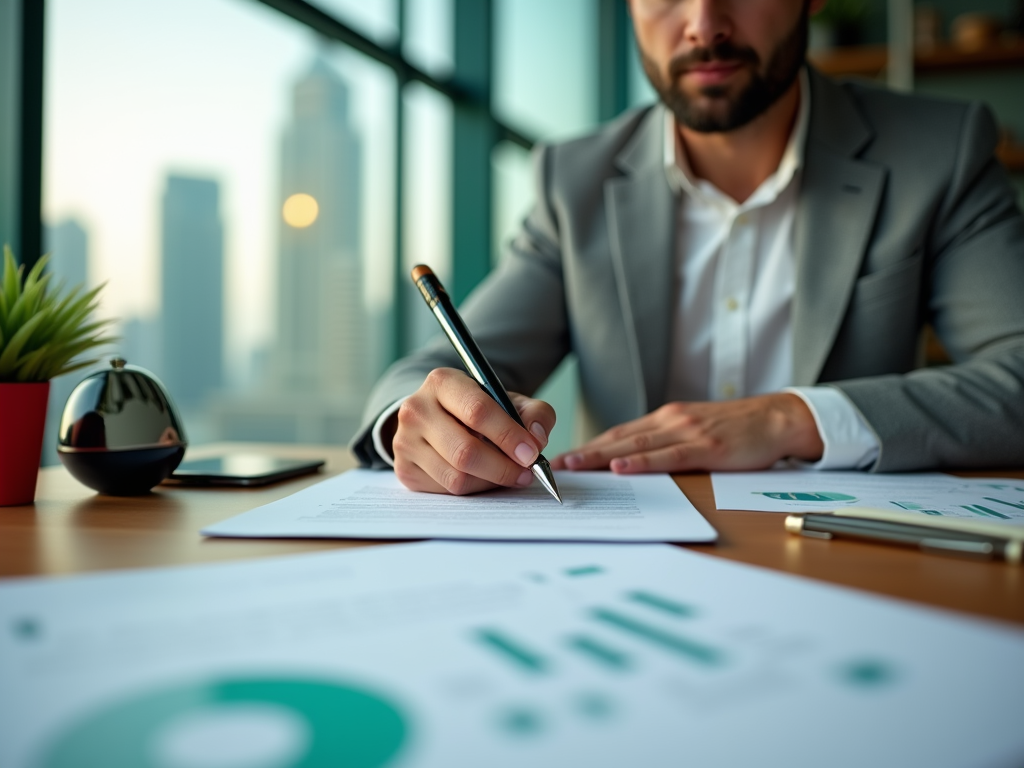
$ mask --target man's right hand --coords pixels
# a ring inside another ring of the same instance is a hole
[[[529,468],[546,445],[555,421],[554,409],[545,402],[514,393],[509,394],[528,430],[518,424],[468,375],[455,369],[439,368],[430,373],[422,386],[401,405],[384,430],[385,445],[390,433],[396,477],[410,490],[463,495],[491,489],[497,486],[522,487],[530,485],[534,476]]]

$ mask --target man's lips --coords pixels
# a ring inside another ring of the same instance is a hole
[[[685,78],[700,85],[711,85],[723,83],[744,66],[741,61],[735,60],[722,61],[717,60],[708,62],[701,62],[690,65],[683,74]]]

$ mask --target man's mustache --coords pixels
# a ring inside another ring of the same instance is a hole
[[[729,41],[726,41],[710,47],[697,47],[670,60],[668,71],[671,80],[674,80],[698,64],[708,63],[714,61],[747,63],[756,65],[760,62],[757,54],[752,48],[738,46]]]

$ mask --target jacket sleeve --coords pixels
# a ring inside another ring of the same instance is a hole
[[[1024,464],[1024,222],[1012,187],[993,154],[998,132],[988,110],[976,105],[966,112],[949,187],[935,218],[926,245],[930,265],[927,316],[955,363],[949,366],[921,369],[906,374],[878,376],[833,383],[854,403],[878,437],[881,448],[874,471],[902,471],[940,467],[992,467]]]

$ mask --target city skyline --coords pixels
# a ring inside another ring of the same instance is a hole
[[[269,369],[253,389],[238,396],[219,398],[209,415],[222,439],[345,443],[355,429],[376,371],[372,361],[372,325],[363,289],[364,254],[362,188],[364,159],[362,140],[351,119],[349,85],[318,55],[291,87],[291,113],[280,140],[280,178],[276,201],[279,208],[277,270],[277,330],[268,355]]]
[[[333,70],[342,71],[352,84],[351,118],[363,134],[376,125],[364,147],[365,165],[377,171],[363,177],[365,249],[379,255],[363,274],[363,291],[373,307],[387,307],[390,301],[389,256],[393,251],[392,170],[394,79],[389,71],[341,45],[324,45],[304,29],[282,22],[275,10],[220,0],[184,0],[171,4],[139,4],[124,0],[104,0],[84,6],[71,0],[56,0],[48,10],[44,148],[44,217],[48,223],[75,217],[90,231],[92,282],[107,282],[99,312],[122,323],[156,323],[160,312],[160,194],[167,174],[215,178],[221,185],[221,216],[229,229],[224,245],[226,386],[242,390],[251,383],[253,363],[272,344],[276,326],[277,234],[280,136],[290,110],[291,87],[318,51]],[[181,40],[189,40],[190,55],[181,56]],[[198,14],[207,22],[198,29],[193,23]]]
[[[403,228],[405,260],[429,262],[442,277],[449,277],[451,232],[451,105],[442,95],[412,83],[397,100],[397,81],[392,71],[345,46],[322,41],[263,5],[213,0],[181,0],[168,4],[141,4],[126,0],[54,0],[47,8],[44,155],[44,216],[49,223],[74,217],[89,231],[91,282],[105,282],[100,315],[117,319],[121,350],[135,363],[156,370],[161,356],[160,201],[168,174],[214,179],[219,183],[221,216],[224,226],[224,399],[255,390],[278,360],[281,140],[291,113],[292,88],[316,55],[349,86],[349,122],[361,138],[360,220],[361,288],[371,354],[359,374],[374,378],[388,354],[396,251],[396,103],[404,108]],[[567,135],[591,124],[594,97],[588,88],[561,88],[537,75],[549,68],[543,56],[521,61],[516,48],[496,45],[496,110],[545,134]],[[496,240],[507,235],[525,212],[531,191],[528,151],[503,144],[494,156]],[[446,0],[416,1],[409,4],[408,53],[442,71],[451,67],[452,17]],[[588,24],[556,24],[541,35],[544,46],[585,67],[586,55],[565,54],[565,48],[585,52],[593,41]],[[544,5],[537,0],[498,3],[496,22],[514,36],[535,32],[529,23]],[[436,331],[420,304],[408,316],[413,343]],[[566,22],[584,17],[576,1],[545,10]],[[338,9],[359,16],[365,7],[355,0],[338,0]],[[260,439],[259,430],[237,430],[237,438]],[[190,424],[190,438],[202,435]],[[336,420],[332,435],[344,431]]]
[[[171,172],[164,175],[160,199],[160,312],[122,317],[118,322],[119,341],[109,351],[152,371],[162,380],[184,416],[188,433],[207,439],[296,439],[310,435],[323,442],[344,442],[356,424],[376,373],[372,324],[363,289],[363,145],[351,119],[349,86],[318,54],[291,87],[292,111],[279,140],[281,172],[274,205],[278,208],[277,275],[273,314],[280,319],[270,341],[253,349],[255,375],[231,393],[224,378],[226,334],[223,323],[228,289],[224,276],[224,243],[230,236],[223,223],[220,180]],[[63,240],[50,236],[63,264],[74,265],[74,282],[82,282],[90,269],[84,252],[87,233],[83,225],[70,220],[47,231],[63,233]],[[54,420],[82,374],[55,388]]]
[[[220,183],[213,179],[170,174],[166,178],[161,210],[161,343],[160,366],[156,371],[181,409],[190,410],[201,408],[208,396],[222,387],[224,362],[224,229],[220,209]]]
[[[368,394],[367,360],[368,355],[366,311],[362,289],[362,208],[359,195],[362,179],[362,146],[350,118],[349,87],[318,55],[307,73],[294,85],[291,117],[281,140],[281,176],[278,202],[283,214],[279,223],[277,303],[278,324],[272,360],[271,382],[276,389],[321,394],[334,391],[363,395]],[[295,211],[295,203],[309,208],[306,216],[288,214],[290,204]]]

